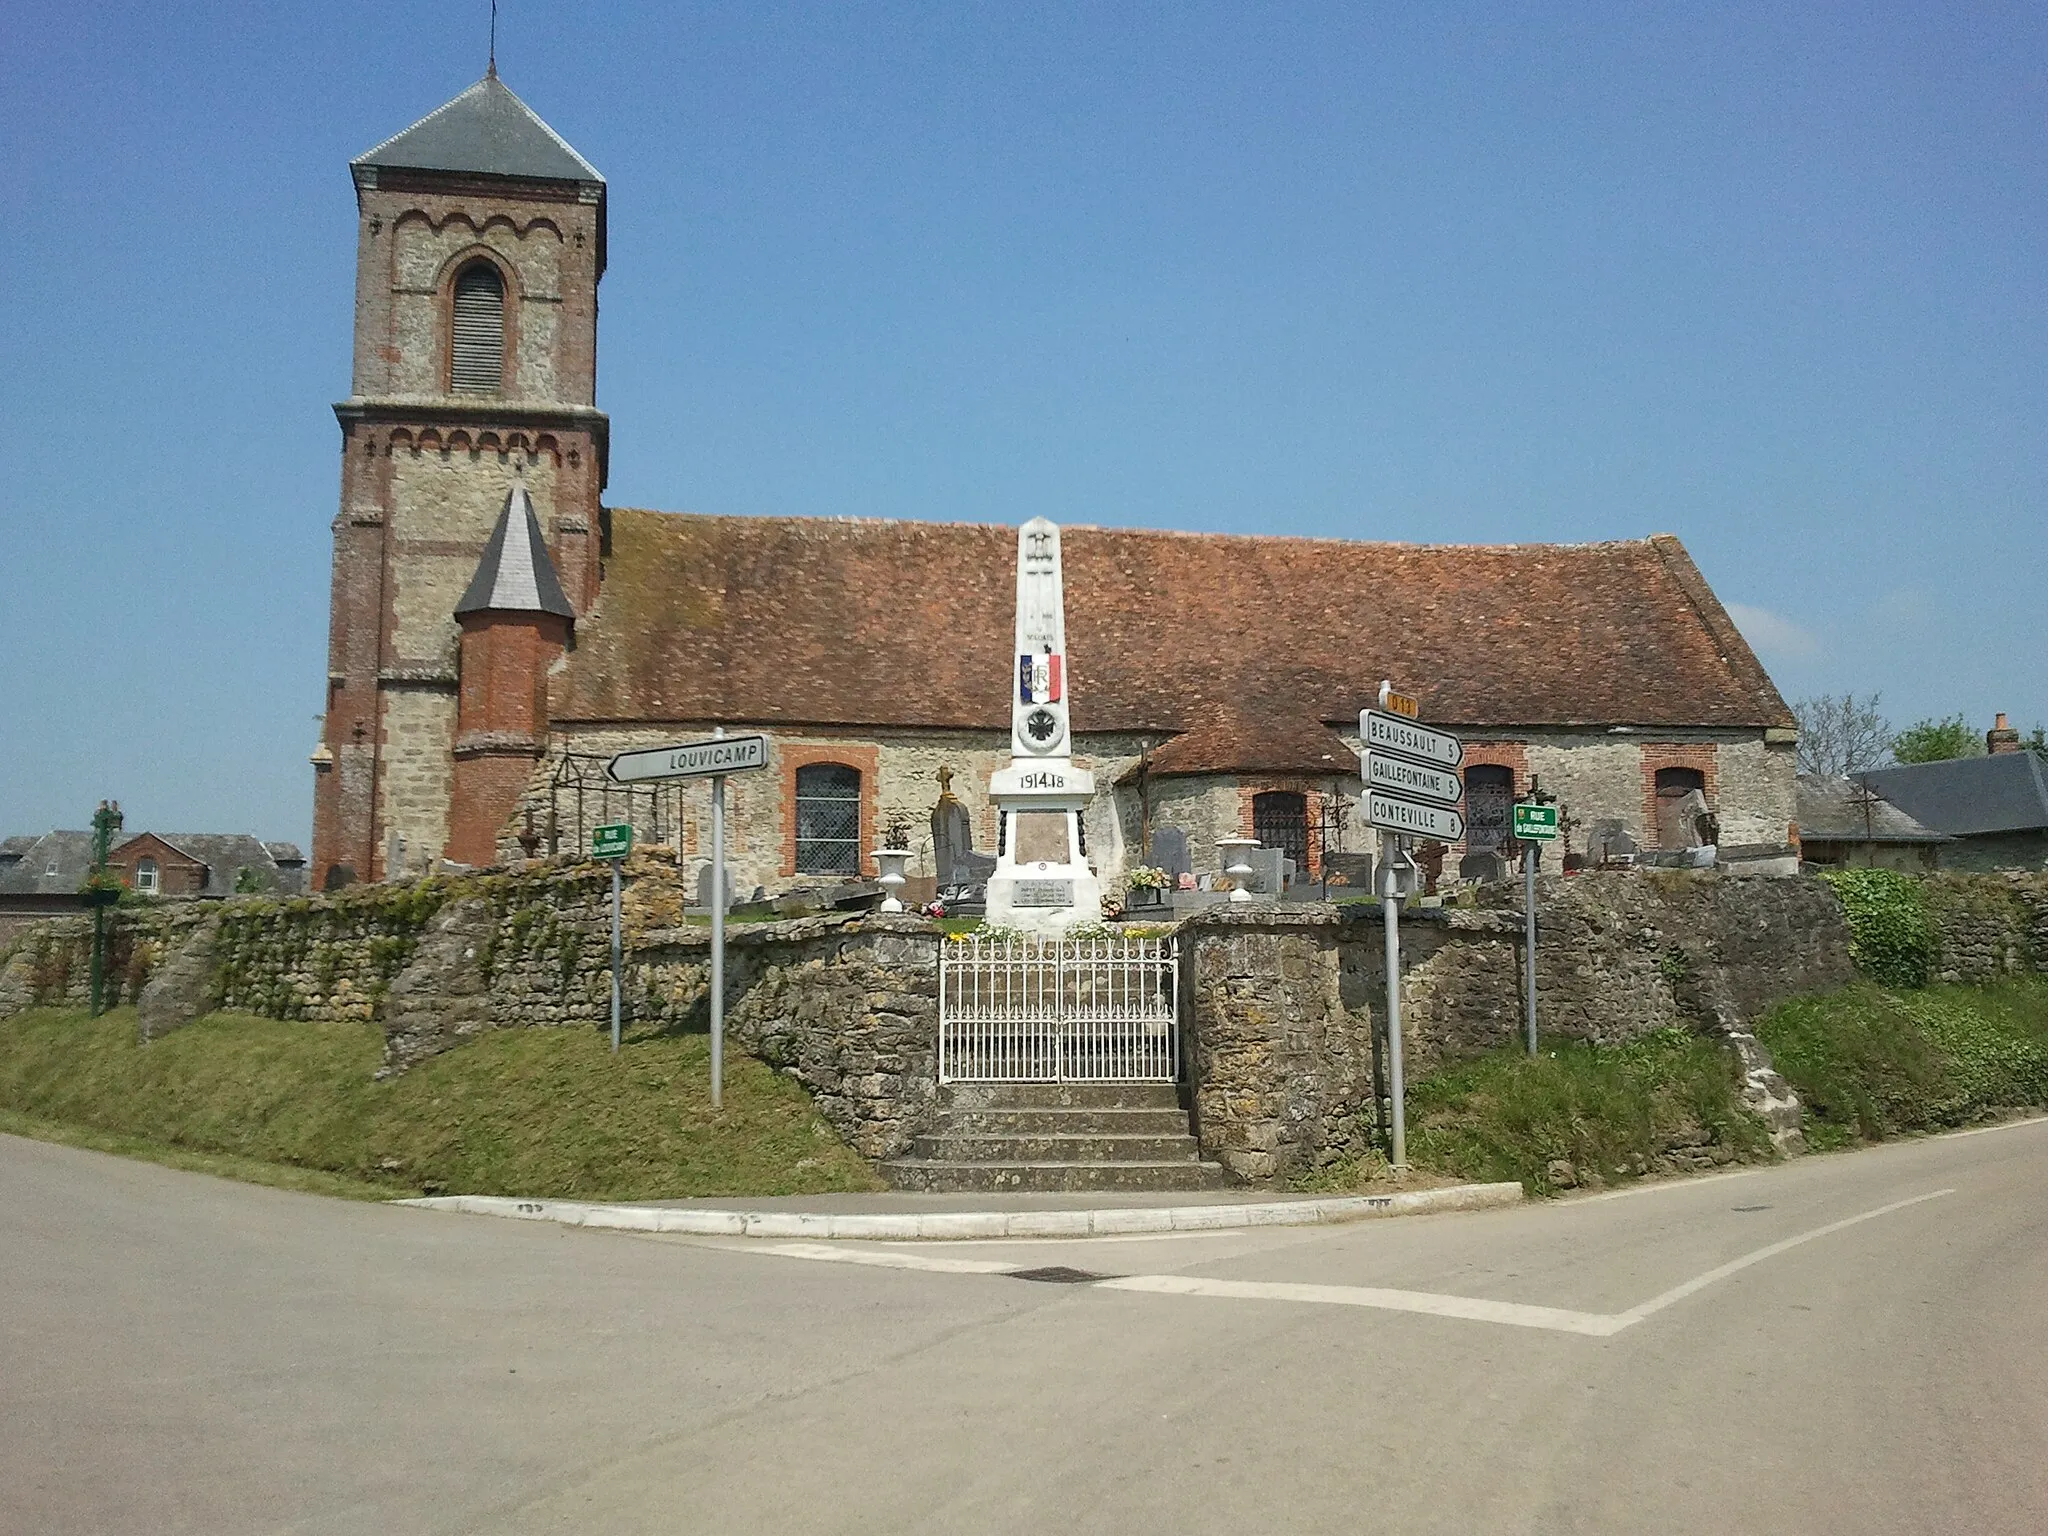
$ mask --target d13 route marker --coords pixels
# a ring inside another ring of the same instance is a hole
[[[629,823],[600,825],[592,830],[592,860],[614,860],[626,858],[631,853],[633,828]]]
[[[1528,802],[1519,802],[1513,805],[1512,831],[1515,839],[1536,842],[1556,841],[1560,835],[1559,819],[1560,809],[1559,805]]]
[[[1369,788],[1364,798],[1366,818],[1371,825],[1402,834],[1453,843],[1463,839],[1465,827],[1461,814],[1450,808],[1402,798]]]

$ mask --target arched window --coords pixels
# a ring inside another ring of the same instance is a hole
[[[456,393],[495,393],[502,387],[504,354],[504,287],[496,266],[480,260],[464,268],[457,276],[454,290],[451,357],[451,388]]]
[[[1464,770],[1465,794],[1466,845],[1469,852],[1511,853],[1512,807],[1514,799],[1514,774],[1511,768],[1500,765],[1473,764]]]
[[[857,875],[860,867],[861,772],[842,764],[824,763],[800,766],[796,773],[795,816],[795,862],[798,873]]]
[[[1263,846],[1279,849],[1285,857],[1293,861],[1297,871],[1304,879],[1309,873],[1309,845],[1306,798],[1301,792],[1271,791],[1255,794],[1253,798],[1253,834]]]
[[[134,869],[134,889],[140,894],[155,894],[159,887],[159,869],[156,859],[149,857],[142,857],[137,860]]]

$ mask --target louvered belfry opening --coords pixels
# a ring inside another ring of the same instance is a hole
[[[493,264],[479,261],[464,269],[457,277],[454,294],[451,363],[451,388],[458,393],[495,393],[503,386],[504,298],[502,279]]]

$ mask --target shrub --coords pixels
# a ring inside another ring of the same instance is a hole
[[[1916,989],[1927,984],[1938,954],[1938,942],[1919,881],[1885,869],[1852,869],[1825,872],[1823,876],[1841,901],[1850,928],[1852,961],[1863,974],[1883,985]]]

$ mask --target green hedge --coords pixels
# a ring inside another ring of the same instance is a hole
[[[1864,975],[1885,986],[1911,989],[1927,985],[1939,954],[1939,942],[1929,914],[1921,882],[1903,874],[1879,869],[1851,869],[1825,872],[1823,876],[1841,901],[1851,931],[1851,959]]]

